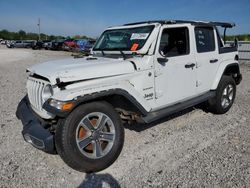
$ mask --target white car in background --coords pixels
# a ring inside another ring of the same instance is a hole
[[[2,39],[0,39],[0,43],[1,45],[5,45],[6,44],[6,40]]]

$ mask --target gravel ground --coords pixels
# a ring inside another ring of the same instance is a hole
[[[250,187],[250,72],[250,63],[242,63],[241,69],[243,74],[243,81],[238,87],[235,103],[229,112],[224,115],[215,115],[193,108],[149,125],[126,126],[125,145],[119,158],[111,167],[99,173],[93,174],[86,174],[75,171],[66,166],[59,156],[46,154],[36,149],[24,142],[21,133],[22,127],[21,122],[16,119],[15,112],[18,102],[25,94],[25,84],[26,80],[25,69],[33,64],[49,60],[63,58],[71,55],[65,52],[41,51],[34,51],[26,49],[6,49],[0,46],[0,106],[0,187]]]

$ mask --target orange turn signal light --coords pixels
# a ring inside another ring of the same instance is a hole
[[[75,103],[69,102],[64,104],[63,103],[61,110],[64,111],[71,110],[73,108],[74,104]]]

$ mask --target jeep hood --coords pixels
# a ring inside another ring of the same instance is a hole
[[[52,85],[56,84],[56,79],[59,78],[61,82],[69,82],[81,80],[99,78],[119,75],[131,73],[135,71],[133,64],[129,61],[121,59],[114,59],[101,57],[95,58],[89,58],[82,58],[74,59],[70,58],[61,60],[51,61],[35,65],[27,69],[31,74],[36,74],[45,77],[49,79]]]

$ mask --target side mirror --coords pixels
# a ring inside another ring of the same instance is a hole
[[[165,57],[159,57],[161,58],[157,58],[158,63],[159,63],[164,66],[165,66],[165,65],[168,61],[169,60]]]

